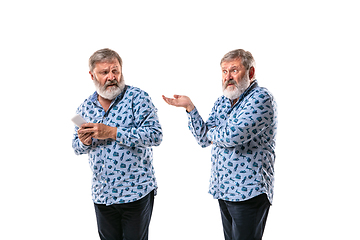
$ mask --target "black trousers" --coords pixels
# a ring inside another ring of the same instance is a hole
[[[222,220],[224,235],[226,240],[261,240],[264,231],[267,218],[270,206],[270,204],[267,198],[266,194],[262,194],[246,201],[236,202],[231,202],[222,200],[218,200],[219,202]]]
[[[120,204],[116,204],[108,206],[99,204],[94,204],[97,219],[97,223],[99,235],[101,240],[148,240],[148,231],[153,208],[154,200],[154,191],[153,191],[143,198],[137,201],[130,203]]]

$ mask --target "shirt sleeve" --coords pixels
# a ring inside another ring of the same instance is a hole
[[[242,145],[250,141],[274,123],[275,103],[270,95],[267,92],[259,91],[249,97],[247,102],[230,116],[228,120],[221,125],[210,129],[207,134],[208,139],[218,146],[225,147],[234,147],[237,145]]]
[[[190,112],[188,114],[188,125],[189,129],[192,133],[196,140],[199,145],[204,148],[209,146],[210,144],[211,146],[211,141],[209,141],[207,137],[207,133],[209,129],[215,126],[215,106],[214,106],[212,111],[210,114],[209,118],[205,123],[204,121],[200,115],[196,107]]]
[[[78,132],[79,127],[75,126],[74,133],[73,135],[72,146],[74,150],[76,155],[86,154],[90,152],[91,148],[91,145],[86,145],[82,143],[78,137],[77,130]]]
[[[124,145],[131,147],[145,147],[158,146],[162,141],[162,130],[157,114],[157,110],[153,104],[149,95],[146,93],[133,102],[136,107],[133,108],[134,119],[136,127],[117,127],[117,138],[116,140],[119,144]]]

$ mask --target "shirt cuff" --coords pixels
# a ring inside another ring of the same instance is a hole
[[[116,137],[116,141],[120,144],[125,145],[125,133],[122,129],[118,127],[117,130]]]
[[[87,145],[86,145],[79,140],[79,147],[84,150],[88,150],[91,149],[92,145],[93,144]]]
[[[194,109],[190,112],[186,111],[187,114],[192,117],[198,116],[199,114],[196,107],[194,107]]]
[[[132,142],[128,140],[131,134],[128,129],[120,127],[118,127],[117,130],[116,137],[116,141],[121,145],[123,145],[131,147],[135,147],[135,144]]]

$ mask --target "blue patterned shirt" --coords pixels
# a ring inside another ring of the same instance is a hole
[[[96,123],[102,123],[109,126],[117,127],[117,140],[107,139],[103,140],[93,139],[90,146],[84,145],[79,139],[77,133],[78,127],[75,127],[74,135],[72,145],[74,150],[77,155],[84,154],[88,154],[89,164],[93,173],[92,184],[92,196],[94,203],[110,205],[132,202],[140,199],[152,191],[157,189],[156,179],[154,175],[152,146],[158,146],[162,140],[162,129],[159,122],[156,109],[147,93],[138,88],[127,86],[127,89],[115,99],[111,103],[109,110],[106,113],[97,99],[98,95],[96,92],[82,103],[78,108],[76,113],[81,115],[87,122]]]
[[[229,201],[243,201],[252,198],[261,194],[266,193],[271,204],[273,197],[275,150],[275,140],[277,125],[277,116],[276,103],[270,92],[266,89],[258,86],[257,81],[254,81],[242,95],[232,108],[230,100],[224,96],[217,99],[207,121],[203,121],[196,108],[188,114],[189,128],[200,146],[205,147],[212,145],[211,158],[212,165],[209,192],[214,198]]]

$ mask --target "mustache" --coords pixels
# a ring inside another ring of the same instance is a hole
[[[111,85],[115,85],[118,86],[119,84],[117,80],[115,79],[113,80],[109,80],[104,84],[103,88],[105,89],[109,86]]]
[[[226,89],[229,84],[233,84],[234,86],[238,87],[237,82],[235,80],[231,79],[227,80],[225,83],[224,81],[223,88],[224,89]]]

